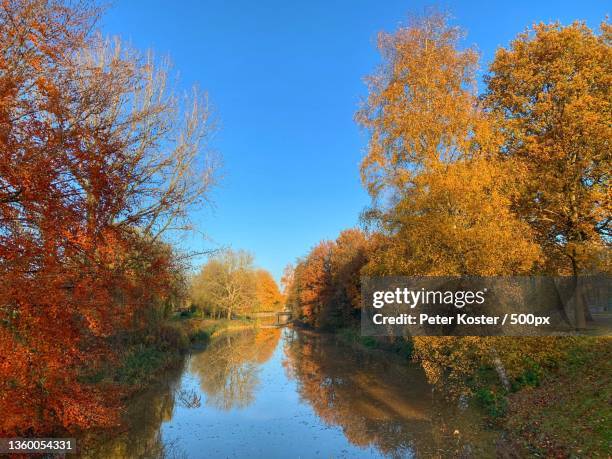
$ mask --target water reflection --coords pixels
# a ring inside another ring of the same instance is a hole
[[[197,375],[200,380],[201,389],[206,395],[206,405],[225,410],[247,407],[254,399],[254,392],[259,382],[259,367],[269,359],[277,345],[280,337],[280,329],[269,328],[265,329],[228,332],[214,339],[205,351],[195,354],[191,357],[189,367],[191,372]]]
[[[277,346],[280,336],[280,329],[259,329],[224,333],[212,340],[206,350],[193,354],[182,364],[166,371],[160,383],[134,398],[128,406],[124,417],[125,423],[121,428],[104,432],[90,432],[79,438],[82,458],[126,458],[167,459],[189,457],[197,457],[185,450],[180,439],[162,434],[161,424],[171,422],[176,411],[181,409],[197,411],[201,406],[202,394],[206,399],[205,405],[224,410],[245,407],[254,400],[254,392],[258,382],[259,367],[269,359]],[[189,385],[183,386],[181,377],[191,373],[199,378],[201,392]],[[201,412],[201,416],[205,417],[207,412]]]
[[[365,352],[357,351],[337,341],[334,337],[317,335],[306,332],[293,332],[286,337],[286,366],[289,374],[297,380],[300,396],[311,405],[321,419],[328,424],[340,426],[345,436],[352,444],[362,447],[373,447],[385,455],[392,457],[481,457],[494,456],[494,434],[480,428],[480,420],[473,411],[464,410],[434,396],[420,369],[381,352]]]
[[[83,458],[115,458],[119,459],[144,458],[158,459],[186,457],[178,445],[163,440],[160,429],[162,423],[171,419],[175,405],[180,382],[180,377],[184,370],[184,364],[165,371],[164,380],[154,387],[134,398],[128,407],[124,416],[125,424],[119,428],[102,433],[96,432],[90,432],[78,439],[77,443]]]
[[[494,434],[479,428],[480,420],[473,413],[436,398],[419,368],[385,353],[364,352],[338,342],[334,337],[287,329],[261,329],[227,333],[214,338],[206,350],[190,355],[183,367],[168,371],[160,385],[132,401],[126,414],[126,424],[122,431],[109,433],[103,438],[91,435],[78,439],[88,447],[84,458],[101,458],[304,457],[494,457]]]

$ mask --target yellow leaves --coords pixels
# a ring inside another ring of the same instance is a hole
[[[493,136],[483,126],[484,113],[477,108],[474,74],[476,69],[477,55],[473,49],[458,51],[458,44],[463,32],[449,25],[447,17],[442,14],[433,14],[427,17],[413,20],[409,26],[398,30],[393,34],[381,34],[378,45],[385,62],[379,74],[369,78],[370,92],[368,99],[356,116],[357,121],[363,126],[370,130],[371,136],[368,153],[361,163],[362,179],[373,197],[378,196],[385,187],[394,191],[403,189],[409,182],[416,168],[438,162],[448,162],[490,146]],[[478,138],[480,131],[487,133],[481,142]]]
[[[612,54],[604,23],[599,38],[580,22],[567,27],[540,24],[517,38],[510,49],[498,51],[487,81],[486,111],[480,104],[473,89],[476,57],[472,50],[458,51],[459,31],[449,26],[445,16],[433,14],[391,34],[381,34],[378,44],[385,62],[379,74],[369,78],[370,97],[355,118],[371,132],[368,152],[361,164],[362,179],[374,200],[391,197],[391,207],[379,222],[397,239],[390,250],[399,250],[408,261],[388,252],[384,257],[393,268],[412,273],[466,273],[487,275],[526,272],[542,261],[541,249],[534,243],[536,239],[547,248],[548,264],[562,252],[587,266],[578,254],[589,250],[576,248],[576,244],[600,246],[611,206],[607,173],[612,169],[609,144],[612,139],[612,95]]]
[[[259,311],[277,311],[282,309],[284,305],[284,299],[280,292],[276,282],[268,271],[260,269],[255,272],[256,280],[256,294]]]
[[[515,216],[511,209],[511,201],[508,195],[512,188],[512,171],[508,164],[483,158],[447,164],[439,164],[420,173],[413,181],[413,187],[389,212],[387,229],[395,243],[384,250],[386,254],[382,260],[375,256],[370,264],[378,264],[393,260],[392,252],[403,254],[401,265],[393,265],[392,274],[423,275],[498,275],[528,272],[540,258],[540,248],[534,243],[530,227]]]
[[[499,51],[490,67],[491,75],[487,78],[488,90],[485,99],[488,107],[507,117],[505,153],[515,158],[527,172],[523,177],[524,193],[516,202],[523,218],[530,221],[547,251],[547,262],[553,270],[568,270],[562,265],[571,259],[583,269],[587,266],[586,260],[578,254],[589,250],[586,246],[601,246],[604,234],[609,231],[602,223],[610,217],[609,174],[612,164],[609,145],[612,138],[612,127],[609,122],[612,117],[612,48],[606,37],[607,23],[602,23],[601,34],[597,35],[583,23],[576,22],[566,28],[558,24],[538,24],[512,42],[510,49]]]
[[[543,269],[568,273],[568,259],[581,270],[609,271],[610,258],[606,253],[611,205],[609,179],[612,164],[609,145],[612,139],[612,53],[609,24],[603,23],[599,37],[581,22],[567,27],[541,24],[518,36],[509,49],[499,50],[491,67],[484,107],[477,100],[474,88],[475,52],[458,50],[458,32],[449,27],[444,16],[434,15],[378,40],[384,63],[381,71],[369,80],[369,98],[357,115],[358,122],[371,131],[370,145],[361,165],[362,180],[375,201],[390,196],[372,218],[383,230],[363,272],[373,275],[496,275],[525,274]],[[510,378],[518,376],[532,363],[543,364],[561,358],[569,339],[415,338],[415,351],[432,383],[448,379],[458,394],[470,391],[465,383],[479,367],[504,365]]]

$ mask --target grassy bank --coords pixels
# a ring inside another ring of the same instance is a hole
[[[225,319],[203,319],[178,315],[145,334],[140,334],[122,337],[111,345],[121,350],[115,362],[109,363],[100,368],[92,369],[81,376],[82,382],[97,385],[119,385],[124,389],[126,396],[145,388],[149,385],[154,383],[164,370],[180,364],[185,354],[191,349],[203,349],[214,335],[223,331],[251,328],[257,325],[254,321],[246,319],[229,320]]]
[[[253,320],[245,318],[227,319],[220,319],[200,318],[193,315],[178,315],[173,319],[172,323],[178,326],[188,338],[191,344],[195,344],[202,343],[206,344],[214,335],[223,331],[245,329],[257,327],[258,323]]]
[[[536,384],[526,387],[508,396],[507,409],[504,414],[501,423],[511,442],[531,455],[543,457],[607,457],[612,447],[612,385],[611,381],[612,369],[612,340],[604,338],[589,340],[572,350],[567,358],[555,372],[544,375]]]
[[[358,328],[350,327],[336,329],[335,333],[338,338],[349,345],[371,350],[376,349],[394,353],[407,359],[411,358],[413,350],[412,342],[401,339],[396,339],[385,337],[363,336]]]
[[[479,370],[482,374],[491,373],[490,386],[485,385],[474,391],[471,403],[480,408],[483,421],[502,435],[499,447],[501,457],[607,457],[612,447],[612,431],[609,427],[612,423],[612,340],[608,338],[596,338],[590,337],[576,342],[556,365],[545,369],[540,367],[529,368],[519,377],[513,380],[509,391],[500,391],[498,378],[489,367]],[[370,350],[374,349],[394,353],[406,358],[411,358],[413,348],[410,342],[379,337],[362,336],[358,328],[348,327],[335,330],[336,338],[353,346]],[[516,455],[508,454],[513,450]]]

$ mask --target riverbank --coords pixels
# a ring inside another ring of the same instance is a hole
[[[498,451],[501,457],[518,457],[525,455],[564,457],[596,457],[607,454],[612,444],[612,434],[608,426],[612,424],[612,385],[609,376],[612,372],[612,341],[608,338],[583,338],[573,342],[566,355],[546,367],[535,365],[528,372],[513,380],[509,390],[500,390],[499,383],[494,377],[489,383],[474,390],[469,402],[480,411],[483,421],[490,429],[499,433]],[[337,339],[358,349],[396,354],[408,360],[412,359],[413,346],[410,341],[368,336],[362,336],[357,327],[338,328],[333,333]],[[491,372],[490,368],[480,368],[479,373]]]
[[[189,338],[190,343],[194,344],[201,343],[206,343],[215,335],[223,331],[249,329],[258,327],[258,322],[254,320],[246,318],[226,319],[215,319],[190,317],[186,318],[182,317],[177,317],[175,321]]]
[[[571,350],[567,359],[562,361],[554,371],[543,374],[539,380],[512,393],[507,396],[507,405],[500,420],[502,426],[512,445],[521,449],[530,455],[541,457],[608,457],[612,444],[612,379],[612,340],[608,338],[587,338]]]
[[[148,335],[145,340],[129,347],[120,358],[121,362],[118,368],[114,379],[121,384],[129,387],[131,392],[141,389],[155,381],[158,372],[176,365],[190,349],[204,349],[213,336],[223,331],[247,329],[256,327],[257,323],[252,320],[240,318],[231,320],[227,319],[204,319],[187,316],[177,315],[158,328],[156,334]]]

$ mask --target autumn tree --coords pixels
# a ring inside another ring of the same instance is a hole
[[[280,291],[276,282],[270,273],[267,270],[259,269],[255,271],[257,306],[260,311],[278,311],[282,309],[284,305],[284,298]]]
[[[229,249],[211,258],[201,269],[192,281],[192,297],[195,304],[210,308],[213,316],[218,312],[230,319],[236,314],[244,313],[255,309],[257,301],[257,280],[254,268],[252,255],[244,251],[236,251]]]
[[[460,49],[461,30],[449,25],[446,15],[436,13],[413,21],[393,34],[382,34],[378,40],[383,62],[379,72],[369,78],[369,96],[356,118],[370,133],[370,143],[362,165],[362,178],[373,199],[373,208],[364,214],[383,233],[374,240],[374,250],[363,272],[370,275],[492,276],[531,273],[540,260],[540,248],[534,240],[531,227],[513,211],[513,197],[522,190],[515,183],[521,181],[522,171],[511,159],[501,158],[499,154],[504,142],[503,119],[499,114],[486,111],[479,100],[476,83],[477,55],[472,48]],[[460,338],[414,337],[415,353],[432,381],[438,375],[458,375],[475,354],[496,370],[503,384],[507,384],[508,374],[498,343],[486,338]],[[462,363],[454,367],[448,363],[453,360]]]
[[[540,259],[540,248],[533,240],[532,231],[529,225],[518,218],[512,211],[509,191],[513,188],[514,178],[508,165],[487,159],[469,160],[461,160],[448,164],[441,164],[422,173],[413,180],[414,188],[389,211],[381,216],[381,226],[390,237],[371,256],[371,261],[366,271],[371,275],[412,275],[455,276],[470,275],[487,276],[529,273]]]
[[[299,260],[292,272],[291,279],[286,295],[288,306],[299,320],[318,328],[332,329],[353,324],[359,317],[359,311],[361,307],[361,270],[368,260],[369,243],[365,233],[355,228],[343,231],[335,241],[322,241],[314,247],[305,258]]]
[[[313,248],[305,259],[299,261],[296,267],[291,291],[288,295],[288,304],[295,317],[309,324],[317,327],[321,325],[321,312],[329,301],[331,292],[331,283],[330,258],[333,241],[322,241]]]
[[[356,322],[360,318],[361,302],[361,270],[367,262],[369,257],[369,245],[367,235],[358,228],[351,228],[341,232],[335,242],[330,255],[331,287],[331,296],[329,304],[326,308],[324,320],[331,326],[338,327]]]
[[[527,226],[512,213],[510,197],[514,191],[510,177],[513,165],[496,159],[502,140],[499,118],[484,111],[478,100],[475,77],[477,55],[473,49],[459,50],[462,31],[449,25],[446,15],[435,13],[415,20],[392,34],[381,34],[378,41],[383,63],[379,71],[369,78],[369,95],[356,118],[370,133],[369,149],[362,163],[362,178],[373,199],[374,208],[365,214],[391,238],[386,245],[391,250],[373,258],[370,273],[378,271],[416,275],[495,275],[529,271],[540,255]]]
[[[215,165],[206,158],[203,142],[209,130],[208,112],[202,98],[180,99],[173,95],[167,66],[122,45],[119,40],[107,41],[92,33],[99,12],[88,3],[47,0],[4,1],[0,6],[0,278],[4,287],[0,293],[0,399],[3,415],[0,421],[1,433],[45,432],[58,426],[69,429],[116,422],[117,406],[105,406],[114,391],[101,393],[80,383],[80,372],[116,355],[107,344],[114,334],[144,327],[148,309],[160,307],[179,291],[177,271],[181,269],[173,250],[163,241],[164,233],[187,227],[189,210],[206,202],[207,193],[214,180]]]
[[[488,108],[504,118],[505,143],[503,153],[517,162],[526,173],[523,177],[524,191],[516,201],[517,211],[534,229],[546,256],[548,270],[553,273],[579,275],[593,269],[599,255],[609,247],[611,210],[609,176],[612,165],[610,152],[612,105],[612,54],[610,24],[603,22],[599,36],[580,21],[565,27],[559,24],[538,24],[518,36],[507,49],[499,49],[490,67],[485,98]],[[576,301],[576,327],[583,328],[585,324],[585,312],[582,304]]]
[[[295,266],[291,265],[291,275],[290,282],[287,283],[284,291],[285,301],[285,309],[291,311],[296,319],[301,316],[300,293],[303,287],[302,284],[302,274],[304,266],[302,259],[298,259]]]
[[[289,291],[294,280],[295,270],[295,266],[291,263],[289,263],[284,267],[280,282],[281,289],[281,293],[285,296],[287,295]]]
[[[367,153],[361,164],[361,173],[364,184],[374,199],[385,197],[385,191],[392,194],[406,190],[411,184],[411,180],[424,169],[441,162],[450,162],[463,157],[468,157],[479,151],[487,151],[493,136],[488,123],[476,102],[475,74],[478,56],[474,49],[458,50],[458,44],[463,35],[460,29],[449,25],[446,15],[435,12],[427,16],[412,18],[408,26],[400,28],[394,33],[379,33],[378,46],[383,62],[378,71],[367,78],[369,93],[355,119],[371,134]]]

